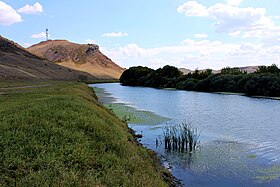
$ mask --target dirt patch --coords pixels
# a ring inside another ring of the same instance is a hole
[[[14,87],[0,88],[0,90],[4,90],[19,89],[31,88],[35,88],[46,87],[51,86],[51,84],[44,84],[42,85],[25,86],[22,86]]]

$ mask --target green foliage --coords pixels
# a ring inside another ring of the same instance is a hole
[[[223,68],[221,71],[221,74],[223,74],[236,75],[241,74],[246,74],[246,72],[245,71],[241,71],[239,68],[235,68],[225,67],[227,68]]]
[[[187,123],[183,123],[178,125],[172,126],[166,126],[163,130],[163,139],[165,147],[165,149],[169,150],[169,151],[173,150],[174,151],[187,151],[191,153],[193,150],[194,152],[197,147],[198,139],[199,139],[201,132],[191,124]]]
[[[254,76],[249,80],[246,83],[244,88],[246,93],[249,95],[253,95],[268,96],[276,97],[280,96],[280,77],[278,73],[278,75],[269,73],[265,73],[267,74],[258,74]]]
[[[138,86],[142,86],[168,88],[174,88],[184,90],[200,91],[209,92],[227,92],[244,93],[248,95],[263,96],[280,97],[280,69],[274,64],[271,66],[260,66],[256,72],[251,74],[247,74],[247,72],[242,71],[238,68],[223,68],[219,74],[213,74],[211,68],[204,71],[196,70],[186,75],[182,75],[177,68],[170,66],[166,66],[157,70],[152,70],[148,73],[141,77],[141,75],[135,77],[138,79],[136,80],[129,85]],[[124,76],[124,79],[120,81],[124,86],[126,81]],[[140,67],[135,67],[132,70],[136,69]]]
[[[151,153],[136,143],[132,134],[130,134],[127,125],[122,122],[106,109],[97,102],[92,91],[86,85],[78,83],[52,83],[50,87],[31,88],[20,93],[14,93],[0,96],[0,186],[167,186],[161,175],[161,170],[155,162]]]
[[[142,78],[144,78],[148,75],[154,71],[154,70],[151,69],[146,67],[138,66],[139,67],[134,67],[130,68],[123,73],[120,78],[120,81],[122,85],[133,86],[137,86],[143,84],[143,82],[146,80]]]
[[[155,72],[156,75],[161,77],[170,78],[174,78],[174,77],[176,78],[182,75],[182,71],[181,73],[178,68],[171,66],[167,65],[162,68],[157,69]]]
[[[178,68],[171,66],[166,65],[162,68],[155,70],[145,67],[140,66],[136,67],[132,67],[127,70],[121,75],[120,79],[121,85],[138,86],[159,87],[175,87],[175,83],[176,79],[182,75],[182,71],[181,73]]]
[[[259,66],[256,73],[261,73],[259,74],[264,73],[271,73],[275,74],[276,73],[280,73],[280,69],[276,66],[278,65],[273,64],[270,66]]]

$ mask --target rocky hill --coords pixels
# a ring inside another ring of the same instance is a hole
[[[0,79],[19,79],[23,80],[28,79],[41,79],[64,80],[79,80],[84,79],[82,80],[96,79],[92,75],[82,72],[63,67],[62,67],[51,62],[34,55],[27,51],[27,50],[16,43],[1,36],[0,37]]]
[[[48,40],[50,41],[45,41],[30,47],[27,50],[36,55],[58,64],[62,66],[81,71],[86,72],[92,75],[101,79],[118,79],[124,70],[124,69],[117,65],[110,59],[106,56],[101,53],[98,46],[93,44],[78,44],[70,42],[66,40]]]

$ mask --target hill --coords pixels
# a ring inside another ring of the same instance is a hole
[[[236,67],[238,68],[242,71],[246,71],[248,73],[252,73],[256,72],[259,66],[246,66],[244,67]],[[183,68],[179,68],[180,71],[185,75],[189,73],[195,72],[189,69]],[[221,72],[221,70],[212,70],[212,73],[216,74]],[[201,69],[203,70],[198,70],[201,72],[205,71],[207,69]]]
[[[95,79],[92,75],[74,70],[68,68],[62,67],[39,57],[32,54],[22,47],[16,43],[5,38],[0,35],[0,79],[8,79],[31,80],[35,79],[52,80],[70,80],[91,79]]]
[[[119,66],[106,56],[100,52],[98,45],[92,44],[78,44],[70,42],[66,40],[48,40],[50,41],[45,41],[38,44],[32,46],[27,49],[30,52],[40,57],[56,63],[62,66],[81,71],[86,72],[92,75],[101,79],[118,79],[124,70],[124,69]]]

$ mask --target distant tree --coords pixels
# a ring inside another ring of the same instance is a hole
[[[188,79],[181,81],[180,82],[176,84],[176,88],[182,90],[195,90],[196,85],[198,81],[197,79],[189,78]]]
[[[225,68],[224,68],[221,70],[221,74],[228,74],[232,75],[245,74],[246,72],[247,71],[242,71],[238,68],[234,68],[227,67]]]
[[[253,76],[250,80],[248,80],[245,86],[245,93],[247,93],[249,95],[255,95],[270,96],[279,97],[280,95],[280,80],[279,76],[276,75],[271,73],[266,73],[268,74],[257,74]]]
[[[257,73],[247,74],[247,72],[242,71],[238,68],[223,68],[219,74],[213,74],[211,68],[203,71],[196,70],[193,72],[186,75],[182,75],[178,68],[171,66],[165,66],[156,70],[151,69],[146,67],[139,66],[130,68],[124,72],[121,76],[120,81],[122,85],[139,86],[158,87],[156,88],[165,87],[174,87],[178,89],[187,90],[201,91],[208,92],[234,92],[245,93],[248,95],[258,95],[267,96],[280,97],[280,71],[276,64],[271,65],[273,66],[260,66],[256,72]]]
[[[176,78],[182,75],[182,72],[177,68],[173,66],[165,65],[167,66],[165,66],[162,68],[157,69],[155,73],[159,75],[157,76],[172,78]]]
[[[122,85],[133,86],[142,86],[141,83],[144,84],[145,81],[143,79],[153,72],[154,72],[154,70],[147,67],[137,66],[139,67],[132,67],[127,70],[124,71],[120,78],[120,82]]]
[[[259,66],[256,72],[257,73],[275,73],[273,74],[277,73],[280,73],[280,70],[276,64],[272,64],[271,66]]]

